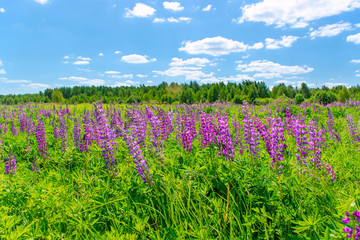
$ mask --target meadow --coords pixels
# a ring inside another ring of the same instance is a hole
[[[282,102],[260,106],[224,103],[183,105],[114,105],[101,103],[74,105],[31,104],[0,107],[0,239],[343,239],[347,238],[357,239],[360,226],[356,227],[355,221],[360,219],[359,177],[360,173],[360,102],[349,101],[345,103],[335,103],[327,105],[305,103],[298,105],[288,102]]]

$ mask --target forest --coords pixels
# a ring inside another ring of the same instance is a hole
[[[11,105],[31,102],[38,103],[65,103],[69,104],[84,103],[91,103],[98,99],[102,98],[104,103],[158,103],[179,104],[184,103],[188,104],[199,103],[228,102],[239,104],[245,100],[249,103],[257,105],[262,105],[270,103],[275,99],[281,98],[292,99],[295,103],[300,104],[305,101],[310,102],[317,102],[325,105],[336,101],[343,102],[349,99],[360,100],[360,85],[349,87],[343,86],[336,86],[331,89],[325,86],[318,88],[309,88],[306,83],[302,83],[300,87],[287,86],[283,83],[274,86],[270,89],[264,82],[258,81],[250,81],[246,80],[241,83],[216,83],[199,85],[196,81],[192,81],[188,84],[171,83],[163,82],[156,86],[151,86],[141,85],[137,87],[133,86],[112,87],[108,86],[84,86],[64,87],[52,89],[47,89],[36,94],[0,95],[0,104]]]

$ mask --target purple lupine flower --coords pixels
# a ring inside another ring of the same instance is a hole
[[[89,149],[89,147],[92,143],[91,140],[93,140],[93,129],[92,124],[89,113],[86,109],[84,112],[83,122],[83,126],[84,132],[83,138],[79,146],[81,152],[90,150]]]
[[[333,140],[334,143],[342,142],[341,141],[340,135],[337,132],[334,126],[334,116],[329,107],[328,110],[328,118],[327,122],[328,130],[330,136],[330,140]]]
[[[13,120],[11,120],[11,131],[13,135],[14,136],[18,136],[17,128],[16,127]]]
[[[346,214],[346,215],[342,221],[345,225],[349,225],[348,224],[353,227],[354,227],[354,229],[350,227],[346,226],[343,229],[344,232],[347,233],[346,237],[350,239],[351,238],[358,240],[360,237],[360,225],[357,223],[360,223],[360,214],[358,211],[354,211],[352,215],[348,214],[350,213],[345,212]],[[355,234],[353,236],[353,234],[355,230]]]
[[[10,151],[6,160],[5,165],[5,174],[10,174],[8,173],[15,174],[16,172],[16,170],[15,170],[17,166],[16,165],[16,160],[15,156],[10,148]]]
[[[152,179],[149,169],[147,166],[146,161],[143,155],[141,155],[141,151],[140,146],[137,140],[133,137],[132,138],[131,130],[127,133],[123,134],[124,138],[124,140],[129,149],[131,154],[137,171],[140,176],[144,182],[145,183],[150,183]]]
[[[114,138],[112,137],[114,136],[113,132],[110,128],[106,116],[102,107],[102,103],[101,102],[98,104],[95,103],[95,112],[96,122],[99,128],[100,143],[100,147],[102,150],[102,154],[105,160],[106,167],[109,171],[109,172],[115,176],[117,174],[116,171],[116,163],[114,155],[114,148],[117,148],[117,144]]]
[[[35,129],[35,132],[37,143],[38,148],[40,157],[45,158],[45,159],[48,158],[47,145],[46,137],[45,132],[44,124],[41,118],[38,121],[38,123]]]
[[[68,128],[66,120],[65,121],[64,117],[60,116],[59,122],[60,122],[59,134],[61,141],[61,147],[63,152],[65,152],[67,148],[67,130]]]
[[[356,142],[358,142],[360,141],[360,137],[359,139],[357,128],[353,120],[353,118],[351,114],[349,114],[346,119],[347,121],[347,128],[349,133],[352,140],[352,144]]]
[[[160,122],[159,118],[156,116],[150,108],[146,107],[146,113],[150,123],[150,129],[152,137],[150,141],[152,142],[153,147],[155,147],[158,152],[160,148],[163,147],[163,141],[161,137]]]
[[[217,118],[219,129],[219,133],[217,137],[217,141],[219,145],[219,155],[221,155],[225,156],[227,160],[233,160],[234,156],[234,152],[235,150],[233,144],[233,142],[228,125],[227,118],[226,116],[217,116]]]
[[[73,134],[74,138],[74,147],[80,149],[81,141],[82,140],[81,137],[81,132],[79,120],[76,118],[75,117],[74,124]]]
[[[217,130],[215,128],[214,120],[213,116],[210,115],[205,113],[202,113],[200,116],[200,126],[199,133],[201,140],[201,146],[204,148],[215,143],[215,138],[217,134]]]
[[[236,141],[235,142],[236,145],[239,145],[239,153],[242,154],[243,154],[244,150],[243,151],[243,146],[241,134],[241,127],[240,122],[236,119],[235,118],[233,122],[235,137]]]
[[[196,126],[193,126],[196,124],[195,115],[188,110],[185,114],[182,115],[182,122],[181,133],[182,145],[185,150],[189,152],[193,151],[192,150],[192,143],[194,139],[195,139],[197,135],[196,130]]]
[[[256,130],[254,124],[254,120],[249,110],[249,106],[247,102],[245,100],[244,103],[243,112],[245,115],[243,121],[244,141],[245,145],[244,148],[247,149],[247,152],[251,153],[251,157],[255,158],[259,157],[258,153],[260,149],[258,146],[259,145],[259,141],[260,139],[259,134]]]
[[[18,116],[18,118],[20,125],[20,130],[21,132],[25,132],[27,121],[27,115],[24,111],[22,114],[21,112]]]
[[[296,140],[297,152],[295,155],[297,159],[297,163],[304,166],[307,166],[308,146],[307,126],[304,122],[304,119],[296,119],[293,126],[294,136]]]

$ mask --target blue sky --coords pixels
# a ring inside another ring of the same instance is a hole
[[[154,85],[164,82],[185,82],[196,81],[200,83],[225,82],[240,82],[244,79],[263,81],[270,87],[280,83],[298,86],[304,81],[311,87],[343,85],[350,86],[360,83],[360,0],[274,0],[252,1],[245,0],[209,1],[192,0],[174,1],[145,0],[141,1],[119,0],[0,0],[0,94],[35,93],[46,89],[64,86],[89,85],[124,86]]]

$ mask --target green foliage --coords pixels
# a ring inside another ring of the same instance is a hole
[[[316,92],[314,96],[315,100],[320,103],[326,105],[335,102],[337,99],[334,93],[330,91],[325,91],[321,90],[321,91]]]
[[[303,95],[299,93],[300,94],[296,94],[295,99],[296,104],[300,105],[302,103],[306,100],[305,99]]]

